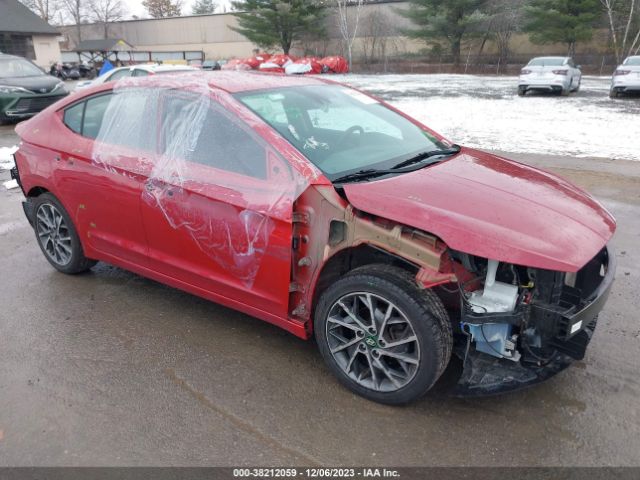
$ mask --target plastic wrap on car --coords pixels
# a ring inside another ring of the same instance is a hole
[[[213,88],[201,77],[183,76],[179,79],[140,85],[139,79],[123,79],[115,85],[95,141],[92,156],[93,164],[113,175],[137,176],[143,184],[140,202],[159,211],[172,229],[187,232],[194,246],[249,288],[253,285],[265,255],[291,255],[280,247],[269,250],[269,244],[276,222],[291,223],[293,204],[309,183],[319,176],[318,170],[292,148],[286,159],[271,146],[278,135],[250,112],[238,107],[235,100],[227,93]],[[232,155],[225,156],[213,147],[203,156],[201,142],[205,143],[230,128],[246,140],[233,145],[233,138],[220,138]],[[260,147],[255,155],[243,155],[247,150],[247,137]],[[208,115],[225,120],[211,125]],[[169,111],[171,102],[180,107]]]

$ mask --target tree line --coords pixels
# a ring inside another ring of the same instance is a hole
[[[397,32],[424,42],[433,53],[450,53],[454,64],[459,65],[464,45],[471,41],[480,43],[480,53],[488,41],[494,41],[501,61],[506,62],[509,55],[510,42],[514,33],[521,32],[528,34],[534,44],[564,44],[568,55],[574,55],[578,44],[591,41],[597,29],[606,29],[608,33],[608,46],[619,62],[627,56],[640,53],[640,0],[408,0],[408,8],[395,8],[395,12],[409,20],[409,26]],[[358,32],[363,4],[380,3],[380,0],[236,0],[231,2],[231,10],[238,19],[238,25],[233,29],[261,48],[282,50],[286,54],[297,43],[326,37],[326,17],[331,10],[343,42],[343,49],[351,64],[353,44]],[[126,15],[126,8],[122,0],[21,0],[30,8],[51,23],[72,22],[78,26],[78,37],[80,40],[80,24],[90,21],[105,24],[120,20]],[[152,18],[181,16],[184,0],[143,0],[143,5]],[[215,0],[196,0],[192,7],[191,14],[215,13],[217,6]],[[380,35],[390,35],[390,28],[379,28]]]
[[[472,40],[479,41],[481,51],[489,39],[495,42],[500,59],[504,62],[508,59],[511,38],[515,32],[527,33],[533,44],[564,44],[568,55],[574,55],[578,44],[592,40],[595,30],[603,28],[608,30],[608,45],[619,63],[628,55],[640,54],[640,0],[409,0],[407,8],[397,8],[396,12],[410,21],[410,27],[402,29],[400,33],[425,42],[433,52],[448,52],[457,66],[460,62],[463,44]],[[257,45],[266,48],[279,48],[287,53],[293,43],[311,35],[322,36],[324,32],[324,15],[332,8],[344,43],[344,49],[351,63],[351,48],[358,29],[360,11],[363,4],[379,2],[362,0],[245,0],[231,2],[237,12],[239,26],[235,29]]]

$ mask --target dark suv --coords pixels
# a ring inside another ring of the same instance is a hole
[[[34,115],[65,96],[69,93],[62,82],[58,79],[46,74],[38,67],[30,61],[22,57],[0,54],[0,122],[24,119]]]

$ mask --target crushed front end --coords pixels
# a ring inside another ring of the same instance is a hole
[[[459,321],[454,351],[464,364],[462,374],[454,389],[454,395],[463,396],[490,395],[518,389],[543,381],[569,366],[573,361],[582,359],[596,327],[597,318],[608,297],[615,275],[615,258],[609,248],[605,247],[577,272],[569,273],[532,268],[498,262],[451,251],[451,262],[455,269],[466,273],[465,278],[459,278],[456,293],[444,287],[443,293],[459,302]]]

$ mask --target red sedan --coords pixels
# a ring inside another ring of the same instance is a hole
[[[14,172],[26,197],[24,208],[45,258],[59,271],[70,274],[83,272],[101,260],[258,317],[305,339],[313,335],[328,366],[349,389],[372,400],[393,404],[411,402],[429,390],[454,358],[462,367],[454,394],[481,395],[516,389],[545,379],[583,357],[612,284],[616,265],[607,245],[615,230],[615,221],[600,203],[573,185],[548,173],[490,154],[458,146],[374,97],[326,80],[237,72],[198,73],[175,77],[129,79],[76,93],[16,127],[21,139]]]

